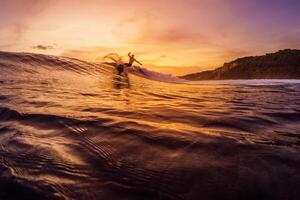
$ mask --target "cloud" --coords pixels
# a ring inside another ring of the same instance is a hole
[[[122,51],[122,49],[109,47],[101,46],[97,47],[80,47],[76,49],[68,49],[62,52],[61,55],[61,56],[72,57],[87,60],[98,61],[100,61],[104,58],[102,57],[110,53],[114,53],[116,52],[120,53],[125,53],[125,50]]]
[[[45,50],[49,50],[54,49],[54,46],[50,45],[38,45],[31,47],[34,49]]]
[[[213,45],[214,41],[210,35],[196,27],[192,28],[181,22],[176,22],[158,14],[148,13],[146,12],[139,15],[139,17],[129,17],[125,18],[118,23],[112,30],[112,34],[117,38],[121,38],[129,44],[134,45],[151,45],[149,46],[162,45],[163,49],[168,48],[183,48],[200,45]]]
[[[23,42],[22,41],[22,40],[28,28],[26,25],[22,24],[14,23],[16,24],[11,24],[4,29],[3,28],[2,30],[0,26],[0,38],[5,38],[5,40],[3,40],[1,45],[0,46],[1,49],[5,49],[8,48],[13,47]]]
[[[47,1],[31,0],[13,0],[15,1],[7,0],[1,0],[0,13],[0,38],[4,38],[0,47],[2,49],[16,50],[12,46],[18,47],[23,46],[25,42],[26,35],[30,30],[33,23],[35,19],[47,9],[49,4]],[[27,48],[30,45],[26,44]]]
[[[206,41],[201,34],[195,33],[188,30],[186,30],[182,27],[159,28],[152,27],[148,27],[141,30],[135,39],[135,41],[141,42],[148,41],[151,43],[156,42],[154,43],[167,44],[185,44],[193,42]]]
[[[24,25],[28,24],[42,13],[49,8],[49,2],[47,1],[33,0],[18,0],[14,1],[8,0],[1,0],[0,14],[0,18],[4,20],[0,20],[0,27],[10,26],[10,24],[15,23]]]

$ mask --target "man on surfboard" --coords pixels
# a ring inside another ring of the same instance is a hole
[[[134,62],[136,62],[141,65],[143,65],[141,63],[134,58],[134,54],[131,54],[131,52],[128,53],[129,61],[126,65],[126,66],[131,67]]]
[[[117,69],[119,73],[119,74],[123,73],[124,69],[124,66],[128,67],[132,67],[133,63],[136,62],[141,65],[142,65],[140,62],[135,59],[134,54],[130,54],[132,53],[130,51],[128,54],[129,59],[128,63],[126,63],[123,65],[119,65],[118,64]]]

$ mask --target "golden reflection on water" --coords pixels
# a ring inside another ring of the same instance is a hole
[[[244,185],[252,184],[251,190],[246,189],[247,198],[252,194],[252,188],[260,192],[276,181],[276,185],[293,185],[289,178],[287,184],[281,184],[281,177],[296,177],[299,171],[298,153],[299,139],[299,85],[284,84],[251,86],[245,83],[229,84],[225,82],[204,84],[173,84],[154,81],[132,75],[121,77],[115,74],[113,68],[102,69],[99,65],[69,61],[65,63],[58,58],[51,59],[38,55],[27,58],[28,66],[22,56],[12,56],[14,65],[6,66],[7,74],[0,74],[1,91],[0,98],[0,168],[5,179],[14,180],[21,185],[32,185],[34,189],[41,189],[43,193],[57,195],[63,199],[133,199],[142,199],[190,199],[196,199],[203,194],[214,197],[215,191],[219,190],[228,196],[240,196],[234,192],[246,190]],[[15,71],[25,71],[16,76]],[[268,166],[276,166],[273,170]]]
[[[60,79],[55,78],[56,74],[52,75],[54,81],[50,81],[45,84],[35,80],[34,91],[32,87],[33,82],[25,83],[21,89],[17,90],[18,94],[23,99],[15,99],[14,106],[26,113],[44,113],[80,119],[87,119],[108,118],[117,121],[134,121],[141,124],[144,124],[163,129],[194,131],[197,132],[201,131],[201,127],[182,122],[167,120],[171,117],[184,118],[185,115],[190,116],[201,114],[209,116],[211,112],[226,113],[230,112],[230,107],[226,102],[234,98],[234,95],[226,91],[227,86],[217,85],[200,85],[178,84],[171,84],[148,80],[131,75],[127,77],[120,76],[113,74],[109,76],[99,76],[99,78],[94,76],[80,76],[69,74],[63,74],[59,73]]]

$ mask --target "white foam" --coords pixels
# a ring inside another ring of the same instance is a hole
[[[191,81],[188,83],[193,84],[224,84],[241,85],[275,85],[294,84],[300,84],[300,80],[292,79],[252,79],[250,80],[214,80],[196,81]]]

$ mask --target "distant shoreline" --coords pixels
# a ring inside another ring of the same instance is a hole
[[[300,50],[294,49],[286,49],[284,50],[279,50],[278,52],[264,55],[262,56],[252,56],[240,58],[237,59],[228,63],[224,63],[222,67],[217,68],[214,70],[209,70],[196,73],[189,74],[179,77],[181,78],[194,81],[199,80],[241,80],[264,79],[300,79]]]

